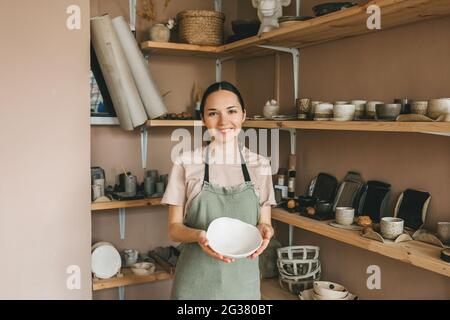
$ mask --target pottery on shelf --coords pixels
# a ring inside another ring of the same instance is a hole
[[[314,120],[320,121],[321,120],[329,120],[332,118],[333,114],[333,104],[329,103],[318,103],[320,104],[316,104],[314,108]]]
[[[317,17],[337,11],[354,6],[357,4],[353,2],[328,2],[330,3],[325,3],[314,6],[313,7],[312,9],[314,13]]]
[[[158,23],[152,26],[149,31],[150,39],[151,41],[160,42],[169,42],[170,38],[170,29],[166,26],[164,24]]]
[[[410,189],[408,189],[401,193],[397,201],[396,205],[394,209],[394,217],[398,217],[404,220],[404,227],[414,230],[421,228],[425,221],[430,201],[431,201],[431,195],[427,192]]]
[[[350,121],[354,119],[355,115],[355,108],[356,108],[354,104],[338,104],[333,106],[333,120],[336,121]]]
[[[397,238],[397,237],[403,233],[404,224],[404,220],[400,218],[390,217],[383,217],[381,220],[380,227],[381,233],[384,238],[392,240]]]
[[[450,244],[450,222],[438,222],[437,225],[437,235],[440,240],[445,244]]]
[[[365,115],[366,119],[375,119],[376,117],[376,105],[379,104],[384,104],[383,102],[379,101],[370,101],[366,103]]]
[[[354,221],[355,210],[351,207],[337,207],[336,210],[335,214],[335,218],[337,223],[343,225],[351,225]]]
[[[279,18],[278,19],[279,25],[280,27],[284,27],[299,23],[300,22],[309,20],[313,18],[314,17],[308,16],[283,16]]]
[[[413,114],[426,115],[428,110],[428,101],[413,101],[411,104],[411,113]]]
[[[428,106],[428,111],[427,115],[434,120],[435,120],[441,116],[441,115],[450,113],[450,98],[443,98],[439,99],[433,99],[429,101]]]
[[[270,119],[271,119],[279,114],[279,107],[278,103],[274,100],[270,100],[272,101],[267,101],[264,107],[263,108],[263,114],[265,118]]]
[[[400,113],[402,108],[402,105],[398,103],[392,103],[390,104],[378,104],[376,105],[376,109],[377,119],[382,120],[391,121],[395,121],[397,117]]]

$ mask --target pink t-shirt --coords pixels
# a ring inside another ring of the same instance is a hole
[[[171,172],[166,190],[161,203],[172,205],[184,206],[184,215],[189,210],[192,200],[201,190],[204,177],[204,161],[206,153],[206,148],[204,147],[189,151],[183,152],[175,161]],[[275,206],[276,204],[272,179],[270,161],[266,158],[255,153],[244,147],[242,153],[247,166],[248,171],[256,193],[260,201],[260,206]],[[232,159],[226,159],[221,155],[216,155],[214,151],[209,150],[209,182],[215,185],[219,185],[224,187],[235,186],[244,182],[239,154]]]

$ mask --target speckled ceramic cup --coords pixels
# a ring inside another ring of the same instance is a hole
[[[321,104],[317,104],[314,109],[314,120],[329,120],[332,118],[333,114],[333,104],[327,103],[319,103]]]
[[[354,208],[348,207],[337,207],[336,210],[335,214],[335,218],[337,223],[343,225],[350,225],[353,223],[354,219],[354,215],[355,211]]]
[[[376,119],[376,105],[379,104],[384,104],[383,102],[379,101],[370,101],[366,103],[365,117],[368,119]]]
[[[437,225],[437,234],[439,239],[444,243],[449,243],[450,241],[450,222],[438,222]]]
[[[381,233],[384,238],[393,240],[403,233],[404,221],[404,220],[400,218],[390,217],[382,217],[380,225]]]

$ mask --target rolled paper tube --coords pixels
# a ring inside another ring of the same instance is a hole
[[[108,15],[91,18],[91,33],[92,41],[106,84],[111,95],[115,110],[118,116],[120,125],[123,129],[130,131],[136,127],[145,123],[148,119],[132,74],[122,46],[119,40],[113,25],[111,19]]]
[[[138,90],[148,116],[151,119],[159,117],[167,113],[167,109],[162,99],[161,95],[154,82],[147,63],[130,29],[129,25],[121,15],[111,20],[114,27],[125,54]]]

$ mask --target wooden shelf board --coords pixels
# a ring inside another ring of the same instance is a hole
[[[206,58],[215,58],[219,57],[220,53],[222,47],[206,46],[187,44],[182,43],[164,42],[144,41],[146,42],[141,43],[141,49],[145,52],[152,54],[176,55],[191,56]]]
[[[126,286],[147,283],[157,281],[165,280],[174,278],[173,276],[166,272],[158,269],[159,265],[156,270],[153,274],[146,276],[139,276],[134,274],[130,268],[122,268],[121,271],[123,275],[122,277],[115,277],[108,279],[98,279],[94,278],[92,281],[93,285],[93,291],[109,289],[124,286]]]
[[[159,205],[161,204],[161,199],[163,198],[146,198],[144,199],[134,200],[120,201],[116,201],[116,200],[109,202],[95,203],[91,203],[91,211],[99,211],[104,210],[124,208],[139,207]]]
[[[358,231],[354,231],[341,229],[330,226],[327,221],[319,221],[294,214],[291,214],[284,210],[277,208],[272,210],[272,219],[283,222],[314,233],[357,247],[377,253],[436,273],[450,277],[450,264],[445,262],[440,259],[440,252],[442,248],[418,241],[410,241],[394,244],[385,244],[377,241],[362,237]]]
[[[228,44],[216,47],[198,46],[174,43],[163,43],[145,42],[141,44],[141,48],[159,54],[183,54],[214,58],[219,57],[247,58],[275,53],[274,51],[256,46],[260,45],[283,46],[283,47],[300,48],[316,45],[330,41],[376,32],[424,20],[450,15],[450,2],[446,0],[374,0],[359,5],[295,24]],[[378,5],[381,9],[381,30],[368,30],[366,23],[369,16],[366,11],[368,6],[373,4]]]
[[[273,129],[277,128],[300,129],[323,130],[358,131],[391,132],[435,133],[450,133],[450,122],[397,122],[393,121],[389,122],[375,121],[348,121],[344,122],[336,121],[311,121],[289,120],[284,121],[266,120],[246,120],[242,127],[253,128],[264,128]],[[149,120],[146,126],[153,127],[180,127],[203,126],[201,120]]]
[[[261,279],[261,299],[264,300],[298,300],[300,299],[296,296],[287,291],[280,287],[278,280],[278,278],[274,278],[272,279]]]
[[[370,131],[393,132],[409,132],[424,133],[433,132],[450,133],[450,122],[400,122],[392,121],[388,122],[376,121],[349,121],[345,122],[337,121],[283,121],[281,125],[284,128],[306,129],[321,130],[332,130],[355,131]]]

